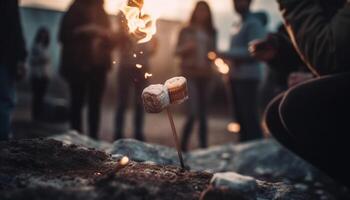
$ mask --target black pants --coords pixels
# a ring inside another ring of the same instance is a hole
[[[118,77],[118,93],[117,110],[115,120],[115,141],[124,137],[124,124],[125,112],[127,108],[130,96],[131,91],[134,90],[134,97],[133,101],[134,107],[134,138],[141,141],[145,141],[143,130],[144,120],[144,111],[141,94],[143,90],[147,85],[148,81],[143,77],[143,73],[141,71],[137,71],[138,69],[134,66],[124,66],[119,70]]]
[[[350,151],[348,138],[350,133],[349,129],[350,115],[350,74],[328,76],[311,81],[293,88],[276,98],[269,106],[265,115],[265,122],[271,134],[283,145],[287,148],[326,173],[330,176],[349,187],[350,167],[350,163],[347,159]]]
[[[258,95],[259,81],[251,80],[231,80],[231,84],[233,97],[233,102],[234,114],[237,120],[241,127],[240,134],[240,142],[244,142],[261,138],[262,136],[262,132],[261,127],[259,122],[258,107]]]
[[[90,137],[96,139],[98,138],[98,136],[100,121],[101,103],[104,92],[106,79],[106,73],[93,73],[83,73],[78,75],[80,76],[75,76],[74,80],[70,80],[69,83],[71,99],[70,114],[70,118],[71,128],[80,132],[82,132],[82,113],[84,105],[87,103],[88,107],[88,132]]]
[[[190,100],[189,98],[188,102],[189,106],[188,110],[187,117],[183,130],[181,142],[181,147],[183,151],[187,151],[188,145],[189,140],[193,129],[194,124],[197,119],[199,120],[199,134],[198,132],[199,140],[199,144],[200,148],[207,148],[208,144],[207,139],[207,113],[208,93],[209,79],[195,79],[193,80],[188,80],[188,87]]]
[[[32,119],[39,119],[40,116],[42,112],[42,110],[44,103],[44,98],[47,91],[49,79],[45,77],[37,78],[38,77],[33,77],[31,78],[32,94],[32,115]]]

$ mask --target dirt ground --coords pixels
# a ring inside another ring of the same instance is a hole
[[[176,167],[168,166],[160,166],[148,164],[136,163],[131,161],[124,165],[103,152],[91,149],[86,149],[75,145],[65,146],[60,142],[52,140],[24,140],[5,143],[0,141],[0,199],[4,200],[11,199],[73,199],[99,200],[118,199],[178,199],[186,200],[199,199],[201,193],[207,188],[212,175],[204,172],[189,172]]]

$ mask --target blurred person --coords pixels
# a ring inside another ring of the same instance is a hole
[[[127,108],[131,93],[133,90],[134,120],[134,138],[141,141],[145,140],[143,131],[144,119],[144,110],[141,96],[143,89],[150,83],[144,76],[146,72],[150,72],[150,57],[155,54],[157,47],[157,39],[153,37],[153,39],[146,43],[138,44],[134,36],[130,34],[126,24],[126,20],[123,14],[119,14],[118,19],[120,30],[118,34],[116,34],[117,39],[116,42],[117,46],[120,51],[120,59],[117,82],[118,91],[117,108],[115,120],[115,139],[117,140],[124,137],[124,126],[125,112]]]
[[[294,45],[300,56],[309,68],[318,78],[295,86],[275,99],[270,104],[265,115],[265,122],[271,134],[285,147],[324,172],[337,181],[349,187],[350,185],[348,180],[350,163],[343,161],[349,151],[348,138],[348,125],[350,109],[349,103],[350,99],[350,67],[350,58],[348,54],[348,49],[350,45],[350,1],[340,1],[292,1],[278,0],[284,18],[286,27]]]
[[[262,63],[252,57],[248,50],[248,44],[254,40],[264,38],[266,34],[266,29],[260,18],[255,14],[250,11],[251,0],[233,0],[235,11],[241,16],[241,23],[237,33],[232,37],[230,49],[229,51],[222,54],[223,57],[230,59],[233,64],[230,78],[233,97],[234,112],[237,120],[241,127],[240,136],[240,141],[244,142],[251,140],[262,138],[262,132],[259,121],[258,110],[258,91],[262,76]]]
[[[25,77],[25,62],[27,54],[20,19],[20,15],[17,0],[2,0],[0,3],[0,24],[1,28],[0,35],[0,141],[8,140],[11,130],[11,117],[15,104],[15,82]]]
[[[302,60],[298,55],[289,38],[287,32],[284,27],[284,25],[281,25],[276,33],[271,33],[265,38],[260,40],[256,40],[250,43],[249,49],[253,57],[266,63],[268,67],[267,72],[267,76],[263,84],[260,97],[260,110],[263,111],[271,100],[279,94],[287,90],[290,86],[289,81],[292,85],[293,80],[298,80],[297,76],[301,76],[303,75],[312,77],[312,73],[306,72],[307,67],[302,61]],[[288,80],[291,79],[291,82]]]
[[[82,133],[82,111],[85,104],[88,104],[88,132],[90,137],[96,139],[98,138],[99,127],[100,121],[101,103],[105,88],[107,74],[111,67],[111,52],[113,48],[111,40],[111,28],[109,18],[104,9],[104,0],[75,0],[72,4],[67,12],[62,19],[59,34],[59,40],[62,46],[60,73],[68,83],[70,90],[70,123],[72,128]]]
[[[49,82],[49,72],[51,63],[49,51],[50,37],[49,30],[45,27],[41,27],[37,32],[34,41],[30,54],[29,59],[31,70],[30,76],[32,89],[32,119],[38,120],[41,114],[45,96]]]
[[[183,151],[187,150],[189,141],[194,124],[197,119],[199,120],[199,144],[201,148],[205,148],[208,146],[207,135],[207,105],[209,96],[208,93],[208,87],[212,78],[212,73],[211,63],[208,57],[208,52],[216,52],[216,31],[213,25],[212,14],[209,5],[203,1],[197,3],[192,15],[188,26],[182,29],[180,33],[176,50],[176,54],[182,59],[181,66],[182,75],[188,79],[188,86],[190,99],[188,103],[189,107],[187,115],[187,119],[183,131],[181,145]]]

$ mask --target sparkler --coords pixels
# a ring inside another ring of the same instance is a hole
[[[226,94],[228,101],[228,105],[229,109],[232,113],[233,110],[233,108],[232,104],[233,98],[231,92],[231,88],[232,86],[227,76],[228,75],[230,71],[230,67],[229,66],[222,58],[218,57],[216,53],[214,52],[209,52],[208,55],[208,59],[212,61],[216,67],[216,69],[219,73],[223,75],[222,78],[224,83]],[[227,125],[227,131],[231,133],[239,133],[241,128],[239,123],[235,122],[232,122]]]

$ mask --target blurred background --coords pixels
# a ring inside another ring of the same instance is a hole
[[[15,138],[25,138],[46,136],[50,134],[62,134],[70,128],[65,116],[64,107],[68,105],[69,92],[66,84],[58,74],[60,59],[60,46],[57,39],[61,19],[71,4],[72,0],[20,0],[20,7],[21,21],[28,51],[30,50],[37,30],[43,26],[48,28],[51,38],[49,49],[49,54],[51,58],[51,79],[45,101],[49,106],[50,112],[41,120],[31,120],[31,96],[29,78],[18,84],[18,92],[17,105],[13,120],[13,130]],[[180,73],[179,60],[175,55],[175,51],[179,33],[181,29],[189,19],[197,0],[178,0],[174,1],[160,0],[149,0],[152,6],[144,8],[149,12],[158,16],[156,37],[158,41],[158,50],[151,58],[150,63],[151,83],[162,83],[166,80]],[[227,83],[220,75],[216,75],[212,84],[208,90],[211,94],[208,110],[208,141],[210,146],[230,142],[238,142],[237,126],[228,126],[233,120],[230,102],[230,95],[227,91]],[[108,75],[107,86],[102,105],[101,127],[98,135],[101,140],[113,142],[114,132],[114,121],[116,109],[116,102],[118,97],[117,88],[117,76],[120,54],[116,51],[113,55],[113,65],[112,70]],[[217,50],[224,51],[229,50],[231,35],[237,32],[235,24],[239,22],[239,17],[234,11],[232,0],[207,0],[212,10],[214,24],[218,32]],[[147,142],[156,143],[170,146],[174,146],[169,122],[164,112],[159,114],[146,114],[144,133]],[[274,32],[282,21],[275,0],[255,0],[252,7],[254,11],[266,11],[269,17],[268,30]],[[105,0],[104,6],[112,21],[116,19],[122,0]],[[184,106],[174,106],[174,113],[175,123],[180,133],[186,118]],[[126,112],[125,137],[133,137],[132,104]],[[198,137],[196,129],[189,144],[191,149],[198,147]]]

